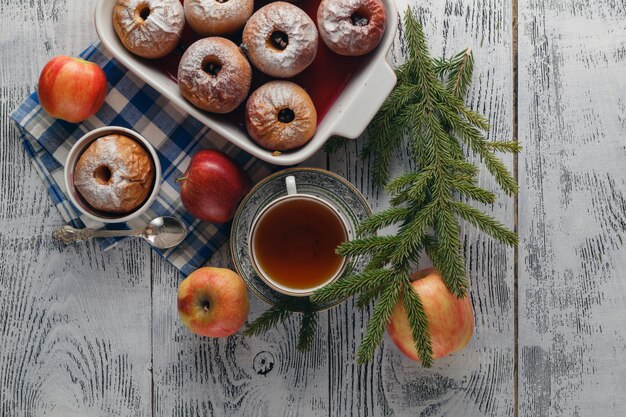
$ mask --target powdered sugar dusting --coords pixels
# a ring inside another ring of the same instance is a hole
[[[251,67],[237,46],[229,40],[216,37],[211,37],[197,41],[188,48],[183,56],[179,65],[178,80],[182,94],[196,106],[208,111],[222,113],[234,110],[246,97],[250,88],[252,73]],[[207,57],[213,60],[222,67],[216,76],[211,76],[204,71],[203,66]]]
[[[241,28],[252,14],[254,4],[253,0],[227,0],[221,3],[216,0],[185,0],[184,5],[185,15],[190,26],[198,33],[202,35],[206,35],[225,34]]]
[[[269,75],[277,77],[293,77],[309,66],[314,59],[317,51],[317,30],[314,23],[304,11],[289,3],[278,1],[263,7],[252,16],[244,28],[243,36],[244,48],[253,64],[263,72]],[[276,31],[284,32],[288,37],[288,45],[283,51],[272,46],[269,40],[271,34]]]
[[[314,134],[317,121],[316,111],[310,99],[304,90],[296,84],[288,81],[273,81],[263,85],[252,94],[247,104],[247,122],[254,134],[250,133],[260,145],[272,150],[288,150],[304,145]],[[277,117],[279,110],[288,109],[294,111],[294,119],[288,123],[280,123]]]
[[[183,7],[179,0],[118,0],[117,4],[114,9],[114,24],[116,32],[126,47],[133,53],[148,58],[155,58],[165,56],[173,50],[180,40],[185,22]],[[137,10],[141,10],[143,6],[148,6],[150,13],[145,21],[138,17]]]
[[[378,45],[384,33],[386,21],[384,7],[380,0],[323,0],[318,10],[317,18],[321,37],[328,47],[335,52],[344,55],[361,55],[369,52]],[[360,27],[351,23],[351,15],[362,8],[368,10],[372,15],[368,24]]]
[[[124,205],[141,203],[145,188],[151,185],[153,173],[150,169],[152,165],[150,158],[145,151],[138,144],[135,152],[128,151],[128,142],[125,147],[127,151],[122,151],[118,146],[118,140],[122,138],[127,141],[133,140],[117,135],[110,135],[98,139],[89,146],[79,159],[74,174],[74,185],[87,203],[97,210],[114,212],[123,211]],[[103,166],[109,169],[111,176],[107,183],[100,182],[95,176],[96,169]]]

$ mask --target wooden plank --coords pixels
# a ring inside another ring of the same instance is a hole
[[[52,206],[46,190],[27,158],[8,115],[34,87],[40,70],[48,59],[57,54],[77,54],[95,39],[91,18],[94,2],[44,1],[17,0],[0,4],[0,70],[2,86],[0,92],[0,323],[0,415],[73,415],[90,416],[113,415],[149,415],[151,411],[149,250],[138,242],[129,242],[107,253],[92,243],[63,248],[50,240],[51,231],[63,224],[59,214]]]
[[[351,301],[329,312],[330,379],[331,392],[330,415],[346,415],[377,416],[381,415],[494,416],[510,416],[514,414],[514,251],[503,247],[469,227],[463,227],[465,254],[471,282],[471,295],[476,317],[476,333],[470,345],[461,353],[436,362],[432,369],[426,369],[402,356],[387,337],[372,363],[361,367],[355,365],[354,356],[370,311],[360,312]],[[467,98],[471,106],[488,116],[493,125],[489,138],[493,140],[511,140],[512,128],[511,2],[485,1],[433,1],[411,3],[416,6],[424,24],[433,56],[452,55],[469,46],[474,50],[476,65],[473,86]],[[373,188],[369,175],[369,167],[356,157],[363,144],[362,138],[328,159],[328,168],[341,174],[362,190],[376,212],[388,206],[388,196]],[[498,203],[491,207],[481,207],[509,226],[514,225],[514,200],[497,191]],[[402,151],[398,156],[394,172],[398,173],[410,167],[408,155]],[[480,183],[489,189],[498,190],[489,174],[481,174]],[[397,42],[393,54],[394,62],[402,62],[402,42]],[[396,5],[402,13],[408,2],[400,1]],[[513,167],[513,158],[505,157],[506,166]],[[315,163],[322,164],[325,158],[319,155]]]
[[[225,339],[211,339],[191,334],[179,321],[176,304],[177,287],[183,277],[172,266],[161,261],[153,254],[153,302],[154,378],[154,415],[163,417],[199,415],[224,416],[318,416],[329,414],[328,357],[327,339],[328,313],[320,313],[317,337],[311,352],[304,354],[297,352],[296,347],[299,325],[299,318],[289,320],[284,324],[260,337],[244,337],[241,332]],[[228,246],[223,246],[208,264],[212,266],[232,268]],[[256,318],[269,306],[249,291],[251,303],[250,319]]]
[[[626,284],[622,276],[626,267],[626,249],[623,244],[626,230],[626,169],[625,124],[626,8],[623,2],[519,1],[519,134],[525,150],[520,159],[520,166],[519,346],[519,415],[584,416],[626,416],[626,402],[622,396],[626,375],[626,355],[624,303],[626,299]]]

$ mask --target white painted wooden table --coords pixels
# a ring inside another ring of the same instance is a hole
[[[422,0],[413,2],[424,19],[432,53],[450,55],[470,45],[476,54],[476,70],[468,101],[493,121],[492,140],[519,138],[525,149],[519,157],[505,160],[518,174],[521,190],[517,201],[500,195],[498,203],[486,209],[520,233],[519,249],[506,249],[468,227],[463,229],[467,264],[471,277],[471,297],[476,315],[476,334],[467,349],[426,369],[404,358],[387,339],[371,364],[358,368],[353,357],[366,317],[351,302],[322,314],[317,340],[311,354],[301,355],[294,350],[298,323],[293,320],[262,337],[209,340],[189,334],[178,322],[174,300],[180,275],[139,241],[129,241],[105,254],[94,243],[63,248],[50,241],[50,232],[62,222],[21,146],[7,115],[34,88],[40,69],[53,55],[78,53],[97,38],[92,23],[93,0],[0,0],[0,394],[0,416],[283,416],[359,415],[370,416],[626,416],[626,280],[626,5],[623,0]],[[386,206],[388,198],[371,187],[368,166],[355,157],[363,141],[357,141],[331,158],[321,154],[306,164],[328,168],[346,177],[364,192],[375,210]],[[267,306],[252,297],[252,316],[257,317]],[[211,262],[227,267],[229,255],[224,249]],[[400,154],[396,168],[398,172],[408,165],[407,154]],[[494,189],[493,180],[485,174],[481,182]],[[397,47],[392,59],[402,62],[401,47]],[[408,0],[398,0],[399,10],[406,8]]]

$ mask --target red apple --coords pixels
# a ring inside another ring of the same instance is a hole
[[[97,112],[102,105],[107,93],[107,81],[104,72],[97,64],[77,58],[62,56],[57,56],[47,63],[40,75],[38,87],[38,94],[41,105],[50,116],[73,123],[82,122]]]
[[[220,152],[213,150],[201,150],[192,157],[189,166],[182,178],[177,180],[182,183],[180,193],[182,202],[186,209],[194,216],[199,219],[216,223],[225,223],[233,218],[239,201],[251,190],[252,183],[248,175],[227,156]]]
[[[191,332],[204,336],[213,337],[226,337],[235,333],[242,327],[246,320],[249,312],[249,301],[246,286],[241,277],[229,269],[204,267],[193,272],[179,285],[177,303],[180,320]]]
[[[412,287],[420,297],[428,322],[428,328],[430,333],[433,353],[433,359],[441,358],[464,348],[472,337],[474,330],[474,318],[469,296],[460,299],[448,291],[439,272],[432,268],[417,272],[413,277]],[[394,308],[387,330],[390,337],[401,351],[411,359],[419,362],[419,357],[412,336],[405,309],[401,299]]]

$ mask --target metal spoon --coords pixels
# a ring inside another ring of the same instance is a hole
[[[175,217],[158,217],[151,221],[144,229],[128,230],[109,230],[77,229],[67,225],[53,232],[52,237],[66,244],[78,241],[82,241],[97,237],[140,237],[146,240],[154,247],[161,249],[166,249],[177,245],[183,241],[187,234],[187,226],[181,221]]]

